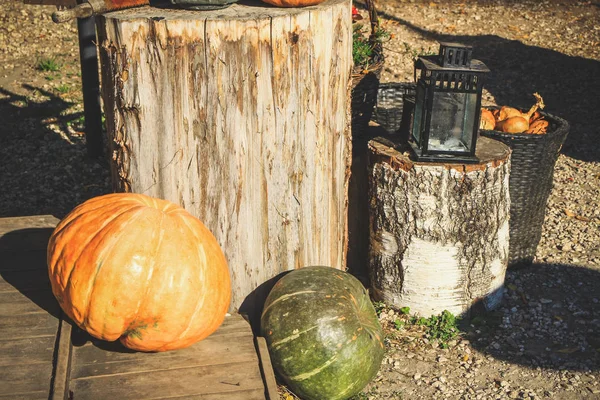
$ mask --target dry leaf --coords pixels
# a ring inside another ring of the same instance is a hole
[[[590,218],[579,215],[576,215],[574,218],[577,220],[585,222],[590,222],[591,220]]]
[[[577,215],[572,211],[568,209],[564,209],[564,213],[569,217],[573,217]]]

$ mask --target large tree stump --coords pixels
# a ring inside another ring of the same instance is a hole
[[[215,235],[228,259],[233,285],[232,309],[239,307],[245,297],[259,285],[283,271],[318,263],[342,269],[345,265],[347,210],[347,190],[351,158],[348,85],[352,62],[352,34],[350,0],[329,0],[317,6],[291,9],[267,7],[263,4],[235,5],[223,10],[199,12],[145,7],[104,14],[98,21],[104,99],[114,190],[142,193],[174,201],[202,220]]]
[[[509,190],[510,150],[505,144],[485,138],[479,138],[476,155],[481,159],[479,164],[463,164],[455,165],[412,162],[407,153],[401,153],[383,142],[374,140],[369,143],[370,217],[370,276],[373,293],[376,298],[399,307],[410,307],[411,311],[423,316],[435,315],[447,310],[455,314],[467,314],[475,308],[489,310],[497,306],[501,300],[508,257],[509,233]]]

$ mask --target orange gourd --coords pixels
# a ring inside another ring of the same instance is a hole
[[[302,7],[315,5],[321,3],[326,0],[261,0],[264,2],[271,5],[278,7]]]
[[[170,202],[138,194],[110,194],[91,199],[78,206],[59,223],[49,241],[47,256],[52,291],[66,314],[80,327],[96,338],[111,341],[119,339],[126,347],[141,351],[163,351],[184,348],[206,337],[216,330],[224,320],[231,297],[230,277],[225,257],[214,236],[202,223],[182,208]]]
[[[480,125],[480,129],[489,130],[493,130],[496,122],[493,114],[490,110],[483,108],[481,110]]]

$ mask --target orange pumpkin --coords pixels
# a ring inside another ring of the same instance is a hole
[[[264,2],[272,5],[278,7],[302,7],[315,5],[321,3],[326,0],[261,0]]]
[[[202,223],[182,208],[170,202],[138,194],[110,194],[91,199],[78,206],[61,221],[50,238],[47,256],[52,291],[66,314],[80,327],[96,338],[111,341],[119,339],[128,348],[143,351],[163,351],[184,348],[206,337],[216,330],[223,322],[231,297],[230,275],[224,255],[214,236]]]

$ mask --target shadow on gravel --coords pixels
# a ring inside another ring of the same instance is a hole
[[[66,114],[73,104],[43,89],[24,85],[23,87],[31,92],[37,91],[46,98],[43,102],[34,102],[27,96],[0,89],[0,183],[3,193],[0,197],[0,217],[48,214],[61,218],[76,205],[91,197],[104,193],[108,190],[106,180],[108,176],[107,167],[88,158],[83,137],[78,137],[76,132],[82,130],[82,112]],[[77,165],[93,164],[85,171],[79,170]]]
[[[499,310],[479,316],[463,322],[462,331],[473,347],[484,354],[514,364],[519,364],[533,368],[537,367],[560,370],[600,371],[600,272],[579,266],[535,264],[525,269],[512,270],[507,273],[504,300]]]
[[[600,62],[586,58],[569,56],[559,52],[539,47],[526,45],[516,40],[509,40],[495,35],[463,36],[441,34],[427,30],[395,16],[381,12],[380,16],[386,19],[398,22],[429,40],[458,42],[474,46],[474,57],[484,62],[492,70],[486,79],[485,88],[495,97],[497,104],[521,107],[528,109],[535,101],[532,93],[539,92],[545,100],[547,112],[566,119],[572,127],[562,150],[563,154],[582,161],[600,161],[600,152],[598,148],[596,136],[600,120],[598,110],[600,106]]]

